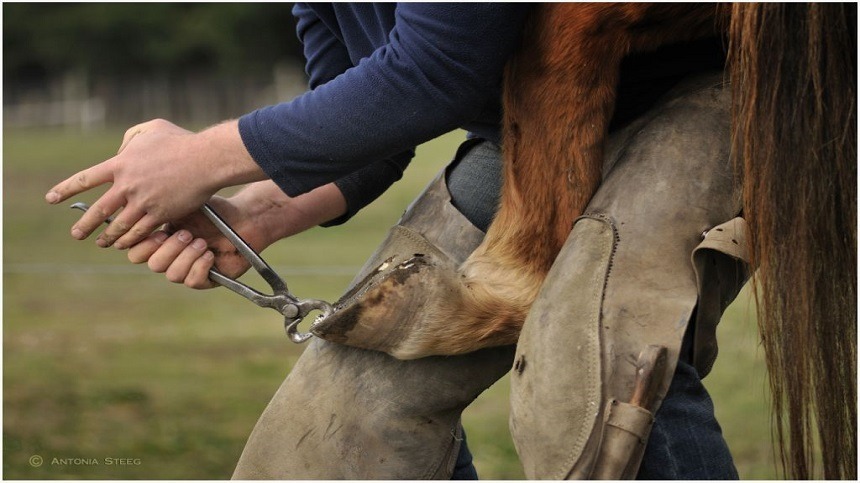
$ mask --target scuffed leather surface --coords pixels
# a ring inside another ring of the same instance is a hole
[[[517,388],[512,388],[510,426],[526,475],[531,478],[563,479],[584,449],[598,416],[601,402],[601,349],[599,329],[604,282],[608,274],[615,243],[615,231],[608,222],[597,219],[584,219],[579,221],[554,265],[565,269],[553,269],[544,283],[540,296],[531,310],[527,324],[529,330],[521,335],[512,373],[512,382],[516,380]],[[570,291],[568,280],[577,280],[577,290]],[[559,330],[569,326],[575,320],[577,330]]]
[[[729,158],[729,92],[723,87],[721,74],[696,78],[678,86],[645,116],[609,138],[603,183],[575,226],[529,314],[520,338],[515,360],[527,359],[525,370],[512,373],[511,433],[529,479],[590,478],[603,434],[602,412],[607,400],[630,401],[638,354],[649,345],[664,345],[670,354],[652,411],[656,411],[669,386],[687,324],[697,303],[697,280],[690,258],[704,231],[735,217],[740,212],[740,199]],[[589,257],[576,253],[594,249],[581,243],[599,221],[615,229],[614,251],[599,296],[594,294],[593,277],[582,277],[583,265],[593,263]],[[602,381],[599,401],[581,394],[593,391],[590,380],[584,389],[577,387],[590,370],[582,364],[598,366]],[[582,353],[582,343],[596,338],[600,341],[600,359],[590,362]],[[584,421],[570,419],[573,412],[589,415]],[[602,302],[596,322],[593,308],[596,299]],[[629,460],[639,462],[640,448]],[[547,342],[568,341],[563,347]],[[558,309],[563,298],[564,310]]]
[[[460,444],[460,412],[485,389],[510,369],[513,353],[513,347],[494,348],[458,357],[433,357],[410,361],[400,361],[382,353],[353,348],[314,338],[261,416],[248,441],[233,476],[237,479],[421,479],[450,477]],[[406,225],[459,263],[481,242],[483,234],[464,219],[451,204],[441,174],[407,211],[399,224]],[[354,285],[380,264],[391,250],[384,242],[354,280]],[[409,246],[399,245],[396,250],[408,250]]]

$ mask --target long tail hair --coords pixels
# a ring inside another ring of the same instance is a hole
[[[857,272],[856,197],[857,169],[856,132],[856,4],[735,4],[730,27],[730,70],[734,96],[734,153],[744,176],[744,211],[751,228],[753,260],[758,270],[753,286],[758,305],[758,321],[769,372],[779,457],[784,471],[794,478],[807,479],[814,474],[813,444],[820,444],[825,479],[856,478],[857,452],[856,429],[856,276]]]

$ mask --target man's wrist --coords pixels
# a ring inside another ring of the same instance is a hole
[[[229,200],[238,210],[249,234],[256,242],[253,246],[259,251],[284,237],[284,223],[276,221],[281,217],[277,214],[284,212],[284,205],[288,200],[288,196],[278,189],[273,190],[263,184],[275,184],[268,181],[254,183],[241,190],[233,196]]]
[[[260,240],[268,245],[280,239],[288,237],[341,216],[346,212],[346,200],[334,184],[325,185],[299,197],[290,197],[270,180],[257,183],[253,183],[233,196],[229,201],[237,206],[252,225]]]
[[[266,175],[252,157],[246,148],[239,133],[237,120],[231,120],[213,126],[195,134],[197,145],[197,151],[203,164],[207,184],[215,192],[225,187],[234,186],[266,179]]]

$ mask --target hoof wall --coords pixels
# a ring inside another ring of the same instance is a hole
[[[433,321],[449,321],[458,301],[460,286],[458,273],[454,264],[435,255],[413,254],[408,257],[393,256],[386,260],[337,302],[331,315],[314,323],[310,330],[314,335],[333,342],[360,348],[385,352],[401,359],[413,359],[434,354],[432,341],[439,337],[431,326]]]

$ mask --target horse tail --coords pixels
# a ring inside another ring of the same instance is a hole
[[[730,29],[730,72],[734,94],[733,152],[744,177],[744,215],[750,224],[753,263],[758,267],[752,290],[758,303],[758,322],[769,372],[778,454],[783,470],[798,479],[809,479],[815,470],[813,445],[820,444],[825,479],[857,479],[856,402],[856,278],[857,262],[856,209],[857,160],[856,141],[856,4],[734,4]]]

